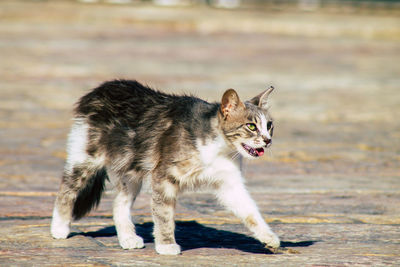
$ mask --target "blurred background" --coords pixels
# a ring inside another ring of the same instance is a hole
[[[0,190],[16,192],[21,191],[56,192],[58,187],[65,157],[66,138],[71,122],[73,105],[79,97],[104,81],[119,78],[136,79],[160,90],[177,93],[191,93],[210,101],[219,101],[222,94],[227,88],[235,88],[243,99],[248,99],[272,84],[276,89],[271,96],[271,112],[276,121],[274,144],[271,153],[262,160],[249,162],[246,168],[250,186],[260,183],[272,190],[345,190],[359,189],[395,191],[399,189],[400,143],[400,1],[334,0],[265,1],[247,0],[158,0],[150,1],[128,0],[82,0],[78,1],[2,0],[0,4]],[[43,212],[50,214],[52,202],[50,198],[48,206],[43,206]]]
[[[276,89],[270,97],[271,112],[275,120],[274,140],[270,151],[262,159],[246,162],[244,171],[248,188],[265,219],[286,244],[300,250],[301,254],[282,257],[254,253],[257,242],[239,239],[231,232],[250,234],[233,215],[223,209],[208,192],[181,195],[177,205],[177,220],[194,221],[208,227],[186,227],[182,224],[178,228],[178,240],[187,250],[178,258],[168,258],[171,267],[203,262],[205,266],[225,265],[231,266],[247,262],[255,267],[278,261],[283,266],[293,265],[340,266],[354,265],[393,266],[399,262],[400,218],[400,1],[341,0],[156,0],[152,1],[126,0],[0,0],[0,245],[3,265],[41,265],[45,262],[52,265],[95,264],[142,266],[151,261],[165,267],[167,259],[155,255],[151,232],[150,194],[140,194],[134,205],[135,222],[147,233],[146,248],[139,251],[124,251],[119,248],[112,220],[112,192],[107,191],[98,209],[82,220],[73,224],[75,236],[63,241],[51,239],[49,232],[50,219],[66,156],[65,147],[72,116],[73,105],[81,96],[104,81],[119,78],[136,79],[154,88],[172,93],[189,93],[210,101],[218,101],[227,88],[235,88],[243,100],[253,97],[272,84]],[[215,235],[216,229],[224,229],[228,236]],[[215,236],[208,239],[210,232],[212,228]],[[232,246],[239,240],[239,247]]]

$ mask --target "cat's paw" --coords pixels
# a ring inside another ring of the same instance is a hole
[[[68,236],[70,232],[70,228],[68,224],[59,223],[55,223],[54,220],[51,225],[51,235],[56,239],[66,239]]]
[[[177,255],[181,253],[181,249],[179,245],[177,244],[156,244],[155,248],[157,253],[161,254],[162,255]]]
[[[142,237],[136,235],[134,236],[127,237],[121,238],[119,238],[118,237],[120,246],[124,249],[135,249],[144,248],[144,242]]]
[[[260,239],[260,241],[264,243],[267,246],[272,248],[276,248],[280,247],[280,240],[278,236],[272,232],[271,232],[263,235]]]
[[[53,211],[53,214],[50,229],[51,235],[56,239],[66,239],[68,236],[70,232],[70,220],[68,220],[62,217],[59,213],[57,207],[55,207]]]

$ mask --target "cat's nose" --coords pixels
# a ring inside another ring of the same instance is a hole
[[[264,136],[264,141],[266,145],[266,147],[270,146],[272,142],[272,139],[265,137]]]

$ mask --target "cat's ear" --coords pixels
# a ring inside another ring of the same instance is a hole
[[[267,102],[269,94],[275,89],[273,88],[275,87],[271,86],[266,90],[264,91],[260,94],[250,100],[249,102],[255,105],[260,107],[261,108],[267,108]]]
[[[240,100],[238,95],[234,89],[228,89],[224,94],[222,98],[221,105],[221,112],[223,115],[225,119],[231,114],[239,110],[244,108],[244,104]]]

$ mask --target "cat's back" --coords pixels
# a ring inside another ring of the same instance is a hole
[[[214,106],[205,101],[193,96],[168,94],[152,89],[134,80],[112,80],[104,83],[83,96],[78,102],[75,109],[76,115],[85,115],[97,113],[111,113],[115,115],[141,113],[147,110],[162,111],[168,111],[171,115],[176,116],[193,113],[197,109],[207,109]]]
[[[112,80],[104,83],[83,96],[78,102],[75,110],[77,114],[83,115],[98,112],[107,111],[113,113],[126,112],[132,109],[138,110],[138,108],[146,108],[168,101],[171,96],[158,91],[156,91],[134,80]]]
[[[217,103],[211,104],[194,96],[167,94],[150,88],[134,80],[116,80],[106,82],[101,85],[82,97],[78,102],[75,109],[75,116],[86,118],[88,123],[101,127],[112,124],[126,126],[126,125],[133,126],[150,122],[156,123],[168,120],[179,125],[186,124],[185,128],[196,128],[211,116],[216,115]]]

